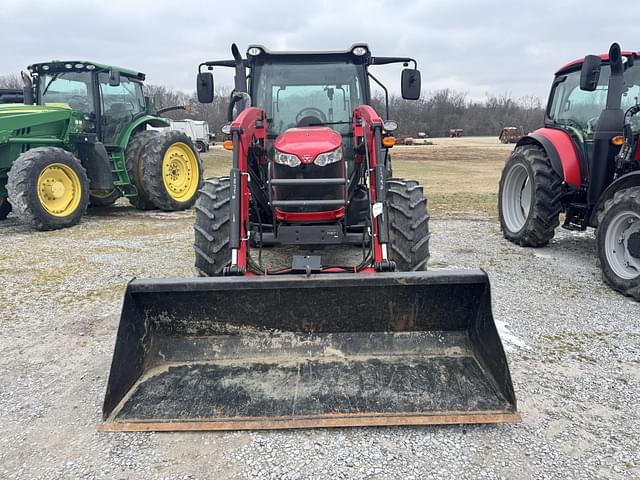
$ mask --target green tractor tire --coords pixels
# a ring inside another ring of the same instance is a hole
[[[185,133],[177,131],[170,131],[157,136],[148,142],[145,147],[142,156],[144,167],[144,190],[157,209],[168,211],[174,211],[187,209],[193,206],[197,198],[198,191],[202,184],[202,168],[199,156],[191,140]]]
[[[58,147],[39,147],[25,152],[17,158],[9,172],[7,187],[10,202],[16,215],[25,223],[39,230],[52,230],[70,227],[78,223],[86,211],[89,201],[89,179],[80,161],[70,153]]]
[[[122,195],[118,189],[115,189],[110,192],[103,192],[91,191],[89,199],[90,199],[90,207],[107,207],[113,205]]]
[[[142,210],[150,210],[156,208],[150,199],[144,187],[144,165],[143,152],[147,143],[159,135],[159,132],[152,130],[145,130],[135,134],[130,140],[125,151],[125,158],[126,166],[131,182],[137,191],[137,195],[128,197],[129,202],[136,208]]]
[[[0,197],[0,221],[5,220],[13,208],[7,198],[3,197]]]

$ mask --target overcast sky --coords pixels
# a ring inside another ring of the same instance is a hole
[[[534,95],[545,99],[555,69],[583,54],[605,52],[612,41],[619,41],[624,49],[640,49],[637,26],[639,0],[619,0],[615,2],[559,0],[499,1],[446,0],[342,1],[213,1],[117,0],[99,1],[85,0],[51,1],[2,0],[0,35],[0,74],[15,73],[28,64],[52,59],[90,60],[137,69],[146,73],[148,82],[188,91],[194,90],[197,64],[205,60],[230,58],[230,44],[236,42],[244,54],[249,43],[262,44],[273,50],[343,50],[357,42],[368,42],[374,56],[410,56],[416,58],[422,74],[423,92],[445,87],[467,92],[471,98],[482,98],[487,93],[509,93],[515,97]],[[374,67],[376,74],[397,94],[401,65]],[[214,72],[217,85],[232,85],[231,69],[219,69]]]

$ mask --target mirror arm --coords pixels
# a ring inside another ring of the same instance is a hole
[[[386,117],[385,120],[389,120],[389,100],[388,91],[386,87],[375,77],[369,72],[367,72],[367,75],[373,80],[384,90],[385,94],[386,113]]]
[[[417,69],[417,62],[415,59],[407,57],[371,57],[370,64],[375,65],[385,65],[395,63],[407,63],[412,62],[414,65],[414,69]]]

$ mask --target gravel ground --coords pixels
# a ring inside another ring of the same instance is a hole
[[[29,231],[11,217],[0,225],[0,425],[0,478],[103,478],[107,479],[304,478],[470,478],[640,478],[640,306],[603,286],[595,262],[593,234],[561,231],[548,248],[534,250],[517,248],[502,239],[496,224],[488,221],[434,220],[431,267],[482,267],[490,273],[495,317],[506,347],[523,422],[515,425],[352,429],[222,433],[97,433],[124,287],[131,277],[192,276],[191,224],[193,213],[140,213],[123,206],[91,213],[79,226],[63,231],[45,233]]]

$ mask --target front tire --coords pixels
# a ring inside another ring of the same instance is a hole
[[[16,215],[24,222],[39,230],[52,230],[70,227],[78,223],[86,211],[89,201],[89,180],[81,162],[70,153],[60,148],[52,147],[38,147],[30,150],[20,155],[9,172],[7,187],[10,202]]]
[[[515,148],[506,163],[500,179],[498,201],[500,224],[505,238],[512,242],[525,247],[538,247],[546,245],[554,235],[559,223],[559,216],[562,209],[561,199],[562,193],[562,180],[553,169],[545,151],[537,145],[523,145]]]
[[[3,197],[0,197],[0,221],[5,220],[9,214],[12,210],[12,207],[10,203],[7,198]]]
[[[640,186],[621,190],[606,202],[600,215],[596,241],[598,257],[604,281],[615,290],[640,302]]]
[[[167,211],[174,211],[187,209],[194,205],[200,187],[202,183],[202,168],[199,156],[193,144],[187,135],[178,131],[171,131],[158,136],[149,141],[145,147],[142,156],[144,167],[144,189],[147,193],[150,201],[159,209]]]
[[[200,276],[217,276],[222,274],[224,268],[231,264],[231,251],[229,247],[230,231],[230,179],[225,177],[207,179],[203,185],[195,205],[196,217],[194,228],[194,234],[195,266]]]
[[[413,271],[426,270],[428,261],[430,256],[429,247],[430,234],[429,229],[429,217],[427,209],[427,200],[423,192],[423,188],[416,180],[394,179],[388,179],[387,186],[389,233],[389,259],[395,262],[397,271]]]

